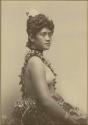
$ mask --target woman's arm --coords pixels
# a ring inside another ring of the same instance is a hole
[[[33,57],[29,60],[28,65],[28,69],[30,73],[32,81],[33,86],[37,96],[38,96],[40,100],[42,105],[43,105],[46,112],[50,114],[53,118],[57,120],[60,119],[60,118],[65,120],[66,113],[65,112],[56,102],[51,96],[50,94],[46,80],[46,75],[44,66],[40,58],[36,57]]]

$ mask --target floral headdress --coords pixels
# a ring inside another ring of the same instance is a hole
[[[35,9],[33,9],[28,12],[26,12],[26,15],[29,17],[30,16],[34,17],[40,13]]]

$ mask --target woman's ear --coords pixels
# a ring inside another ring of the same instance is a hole
[[[28,34],[28,39],[32,41],[30,42],[34,42],[35,40],[32,35],[31,33],[29,36]]]

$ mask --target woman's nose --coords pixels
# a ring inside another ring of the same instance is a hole
[[[50,41],[50,39],[49,35],[46,35],[45,38],[47,41]]]

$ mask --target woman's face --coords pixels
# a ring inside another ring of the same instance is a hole
[[[50,47],[51,42],[52,38],[52,34],[51,30],[50,30],[47,28],[43,28],[40,30],[41,31],[37,33],[34,39],[34,44],[36,48],[36,49],[41,50],[48,50]]]

